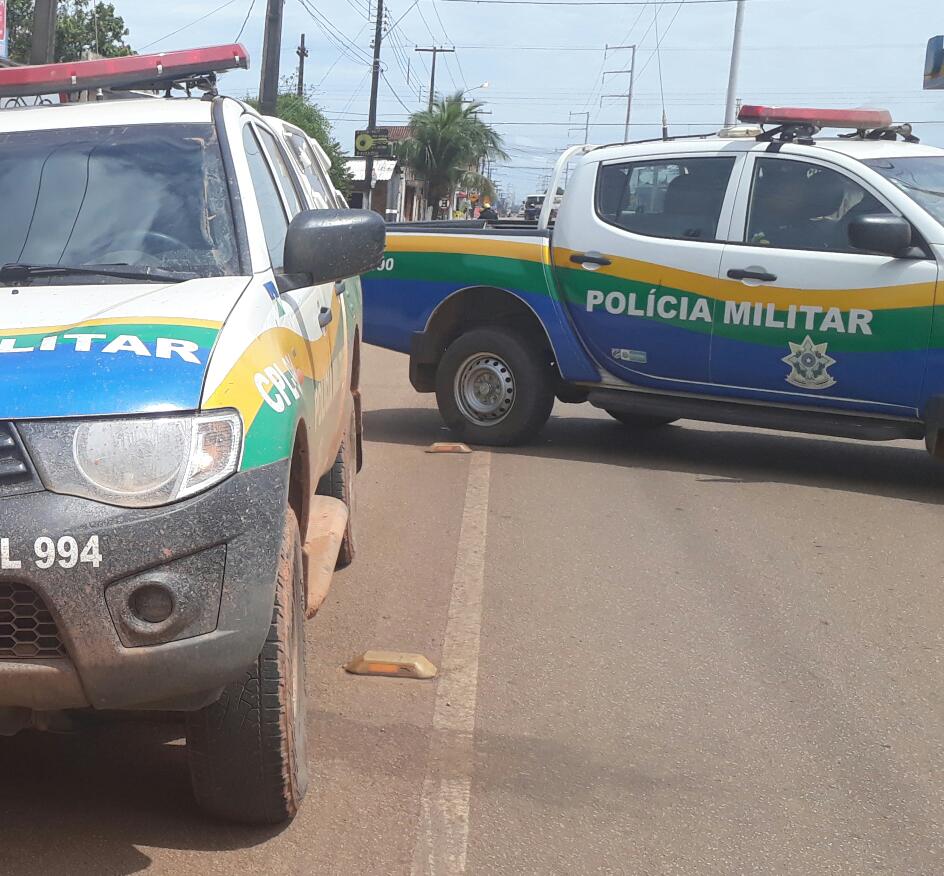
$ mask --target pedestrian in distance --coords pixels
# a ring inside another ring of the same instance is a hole
[[[485,205],[478,218],[487,221],[497,221],[499,217],[496,211],[492,207],[490,203],[486,202]]]

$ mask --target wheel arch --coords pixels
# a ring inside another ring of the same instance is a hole
[[[519,294],[505,288],[485,285],[476,285],[457,290],[440,302],[430,315],[422,332],[414,334],[410,357],[410,378],[414,388],[421,392],[434,392],[436,370],[445,351],[456,338],[470,329],[491,326],[515,328],[533,341],[548,357],[548,364],[554,368],[558,378],[562,377],[553,341],[544,323],[531,304]]]
[[[311,498],[313,493],[309,439],[307,426],[304,420],[300,419],[297,424],[293,445],[288,485],[288,505],[296,515],[303,541],[307,532]]]

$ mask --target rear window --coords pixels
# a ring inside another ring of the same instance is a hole
[[[712,241],[717,239],[718,224],[728,184],[735,162],[735,157],[699,157],[695,158],[640,161],[601,166],[598,177],[596,201],[598,215],[606,222],[628,231],[651,236]]]

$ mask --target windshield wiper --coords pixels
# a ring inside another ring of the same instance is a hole
[[[77,276],[96,276],[132,280],[141,280],[155,282],[181,282],[197,278],[196,273],[172,272],[150,267],[138,268],[117,265],[85,266],[45,265],[22,263],[9,263],[0,267],[0,281],[13,282],[22,282],[32,277]]]

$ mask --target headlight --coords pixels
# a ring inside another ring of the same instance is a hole
[[[43,421],[16,424],[45,486],[52,492],[74,495],[124,507],[151,507],[166,504],[205,490],[232,474],[238,466],[242,439],[242,425],[238,413],[226,411],[200,415]]]

